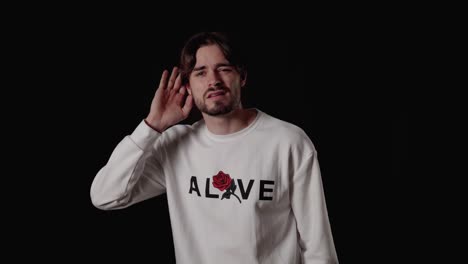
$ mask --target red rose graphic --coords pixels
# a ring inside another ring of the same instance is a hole
[[[222,171],[219,171],[217,175],[213,176],[213,186],[221,191],[222,191],[226,190],[224,194],[222,196],[221,200],[225,198],[229,200],[231,194],[235,196],[239,201],[241,204],[241,202],[238,196],[234,193],[237,187],[234,180],[233,181],[229,175],[230,174],[226,174]]]
[[[213,176],[213,186],[221,191],[223,191],[229,188],[231,184],[232,180],[229,175],[230,174],[225,174],[224,172],[220,171],[217,175]]]

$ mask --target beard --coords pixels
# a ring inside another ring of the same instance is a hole
[[[195,99],[194,101],[197,107],[201,112],[211,116],[218,116],[227,114],[238,108],[239,104],[239,100],[238,96],[229,96],[229,101],[225,103],[225,100],[217,101],[213,102],[213,105],[209,107],[206,103],[205,99]],[[233,95],[231,92],[229,95]]]

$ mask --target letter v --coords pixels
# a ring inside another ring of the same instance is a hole
[[[245,190],[241,179],[238,179],[238,184],[241,195],[244,200],[248,199],[249,195],[253,185],[254,181],[255,180],[250,180],[248,186],[247,185],[247,190]]]

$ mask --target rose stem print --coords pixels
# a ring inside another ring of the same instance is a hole
[[[221,191],[227,190],[226,191],[222,196],[221,200],[225,198],[229,200],[231,194],[235,196],[239,201],[241,204],[241,201],[238,196],[234,193],[237,187],[234,180],[233,181],[229,175],[230,174],[226,174],[222,171],[219,171],[217,175],[213,176],[213,186]]]

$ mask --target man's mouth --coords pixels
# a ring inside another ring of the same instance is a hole
[[[215,91],[217,92],[213,92],[209,94],[207,98],[211,98],[224,95],[225,93],[225,91]]]

